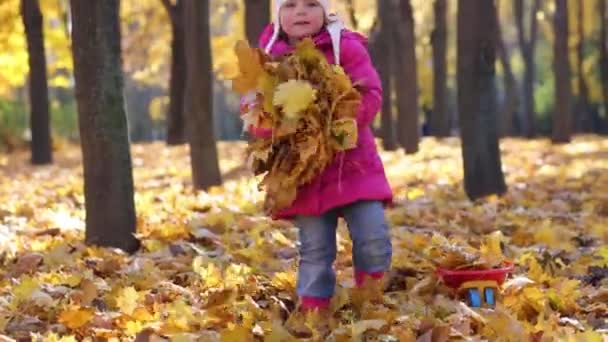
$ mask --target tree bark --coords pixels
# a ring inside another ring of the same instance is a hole
[[[524,105],[522,116],[522,130],[524,135],[528,137],[532,137],[536,135],[535,113],[534,102],[534,87],[536,70],[534,60],[538,28],[536,14],[540,7],[540,0],[534,0],[529,18],[529,25],[530,29],[529,36],[526,40],[524,24],[524,7],[523,0],[514,0],[514,9],[517,25],[518,39],[524,62],[525,67],[522,94]]]
[[[585,56],[584,51],[585,42],[584,25],[584,5],[585,1],[577,1],[577,31],[578,35],[577,54],[578,91],[578,96],[575,125],[576,125],[575,129],[584,132],[592,132],[593,120],[590,113],[589,102],[589,91],[588,89],[583,66]]]
[[[170,84],[170,98],[169,111],[167,117],[167,145],[180,145],[186,142],[185,126],[186,127],[184,108],[184,100],[186,76],[186,62],[184,36],[184,19],[183,0],[177,0],[174,5],[168,0],[163,0],[162,2],[168,13],[171,22],[172,36],[172,48]]]
[[[28,53],[29,71],[30,123],[31,135],[32,139],[31,144],[31,163],[37,165],[52,163],[52,147],[50,123],[49,105],[46,61],[44,41],[43,17],[40,9],[38,0],[21,0],[21,12],[26,35]]]
[[[607,30],[608,22],[608,6],[607,4],[608,0],[598,0],[598,4],[600,17],[600,71],[602,82],[602,89],[604,106],[605,120],[608,128],[608,57],[608,28]]]
[[[392,17],[394,13],[391,9],[392,7],[392,1],[379,1],[377,5],[378,14],[378,18],[376,22],[376,29],[373,40],[374,48],[374,59],[378,68],[383,90],[383,98],[381,118],[381,133],[383,141],[383,148],[388,151],[392,151],[397,150],[398,146],[394,123],[392,99],[392,87],[393,79],[392,75],[393,65],[392,50],[394,49],[392,28],[394,24]]]
[[[394,84],[397,97],[397,106],[398,110],[397,121],[397,134],[399,142],[407,154],[412,154],[418,152],[419,135],[418,82],[416,64],[416,45],[414,29],[414,21],[413,12],[410,0],[392,0],[394,9],[396,14],[401,14],[395,22],[395,42],[394,46],[401,48],[392,50],[395,68],[394,75]]]
[[[247,0],[245,3],[245,22],[247,38],[251,46],[258,46],[258,38],[270,20],[270,0]]]
[[[76,84],[76,94],[84,170],[84,185],[86,216],[86,230],[85,237],[88,244],[120,248],[128,252],[135,252],[139,247],[139,242],[134,236],[136,228],[136,219],[133,195],[133,177],[126,117],[124,108],[122,63],[121,58],[121,39],[119,21],[119,0],[71,0],[73,31],[72,29],[72,46],[74,61],[74,73]]]
[[[502,171],[498,140],[496,104],[495,69],[497,28],[496,11],[493,1],[481,0],[458,0],[458,105],[460,122],[466,193],[471,200],[492,194],[502,194],[507,190]]]
[[[434,103],[431,117],[429,122],[431,135],[439,137],[446,137],[450,135],[450,122],[448,110],[447,77],[447,0],[435,0],[434,6],[435,22],[435,27],[432,33],[431,38],[433,53],[433,99]]]
[[[570,141],[571,137],[572,120],[571,109],[571,76],[569,60],[568,39],[569,35],[568,20],[568,5],[567,0],[556,0],[556,8],[554,16],[554,29],[555,35],[553,69],[555,77],[555,93],[556,105],[553,120],[552,141],[555,143],[566,143]]]
[[[496,15],[497,23],[497,50],[504,74],[503,76],[505,92],[505,101],[501,110],[500,119],[500,136],[509,136],[514,134],[513,124],[518,103],[517,94],[517,87],[515,78],[511,66],[509,53],[505,44],[500,22],[499,15]],[[497,11],[498,9],[498,1],[497,3]]]
[[[213,109],[212,65],[210,49],[209,0],[185,0],[185,26],[187,70],[188,70],[186,85],[185,107],[188,114],[188,138],[190,146],[190,153],[194,188],[205,190],[212,186],[222,184],[218,160],[217,150],[213,127]]]

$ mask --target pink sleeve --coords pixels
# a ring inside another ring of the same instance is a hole
[[[381,81],[377,72],[372,62],[366,47],[362,42],[356,39],[343,39],[341,45],[341,63],[343,68],[362,95],[362,100],[357,117],[358,126],[366,126],[371,124],[377,114],[381,110],[382,102],[382,91]]]

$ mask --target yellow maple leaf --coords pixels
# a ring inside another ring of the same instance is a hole
[[[179,299],[174,302],[169,304],[165,306],[164,312],[167,314],[165,327],[163,328],[163,332],[168,333],[177,333],[190,331],[191,327],[190,326],[191,322],[194,323],[195,319],[194,313],[191,306],[181,299]]]
[[[63,311],[59,316],[58,321],[66,326],[71,329],[77,329],[82,327],[85,325],[94,317],[95,313],[93,309],[89,308],[76,307],[72,307],[67,310]]]
[[[305,38],[297,43],[295,51],[295,55],[301,58],[301,60],[307,63],[317,63],[326,62],[325,56],[323,54],[319,49],[317,49],[313,40],[309,38]]]
[[[195,272],[199,274],[201,278],[207,287],[214,287],[219,286],[222,282],[222,273],[220,269],[208,258],[201,256],[197,256],[193,261],[192,265]]]
[[[265,72],[260,76],[258,83],[257,88],[262,95],[262,109],[264,112],[273,114],[277,112],[273,105],[274,99],[274,93],[275,89],[279,83],[279,79]]]
[[[35,278],[29,276],[25,276],[16,287],[13,288],[13,303],[17,304],[26,301],[30,299],[33,293],[39,290],[40,286],[39,281]]]
[[[514,317],[508,312],[499,309],[494,312],[483,313],[487,321],[482,329],[481,333],[483,337],[490,338],[490,340],[498,340],[506,342],[515,342],[524,341],[529,339],[529,335],[526,331],[525,327]]]
[[[529,286],[529,287],[524,288],[522,292],[523,298],[537,313],[542,313],[545,309],[547,301],[544,291],[536,287]]]
[[[233,90],[239,93],[244,94],[257,89],[260,75],[263,73],[262,61],[260,52],[256,49],[250,47],[247,41],[240,40],[236,43],[235,50],[239,64],[240,75],[233,80]]]
[[[493,233],[485,236],[480,247],[480,252],[481,258],[485,260],[490,268],[501,265],[504,259],[501,247],[501,243],[503,239],[503,235],[501,231],[497,231]]]
[[[127,287],[122,289],[116,299],[116,304],[119,309],[125,314],[132,315],[134,311],[138,306],[139,295],[136,289],[132,287]]]
[[[526,265],[528,268],[528,274],[529,278],[537,282],[542,283],[550,283],[554,278],[547,274],[536,258],[534,254],[526,253],[520,257],[520,263]]]
[[[290,80],[279,85],[275,90],[273,104],[276,106],[281,106],[285,115],[289,119],[296,119],[300,113],[308,107],[316,98],[316,91],[309,82],[298,80]]]
[[[125,321],[124,326],[125,332],[130,335],[134,335],[140,332],[144,329],[145,325],[144,323],[136,320],[130,320],[126,322]]]
[[[604,267],[608,266],[608,246],[603,246],[597,250],[596,254],[599,260],[598,263],[599,265],[597,266],[604,266]]]
[[[581,295],[579,288],[580,286],[580,281],[575,279],[569,279],[563,278],[558,281],[555,281],[553,287],[547,291],[547,295],[551,302],[557,306],[561,312],[569,315],[574,313],[578,307],[577,301]]]
[[[357,147],[358,135],[357,123],[355,119],[346,119],[342,119],[336,120],[332,122],[331,131],[332,135],[337,143],[339,150],[348,150]]]
[[[535,230],[534,237],[535,241],[545,245],[550,248],[557,249],[563,249],[566,251],[573,251],[575,247],[571,239],[573,237],[573,233],[565,227],[556,224],[549,219],[545,219],[539,228]]]
[[[146,308],[142,307],[137,307],[134,311],[132,315],[133,318],[138,321],[151,321],[155,318]]]
[[[272,285],[280,289],[289,290],[294,289],[295,287],[296,282],[295,273],[293,272],[278,272],[276,273],[275,273],[271,281]]]
[[[246,282],[246,276],[252,273],[252,269],[246,265],[242,264],[231,264],[225,269],[224,276],[224,282],[226,287],[235,287]]]

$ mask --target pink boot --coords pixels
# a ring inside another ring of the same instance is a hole
[[[302,310],[307,311],[312,311],[321,310],[329,308],[331,298],[308,297],[304,296],[305,297],[301,297],[301,306]]]
[[[384,272],[373,272],[355,271],[355,283],[357,287],[362,287],[365,282],[368,277],[374,280],[375,281],[382,279],[384,275]]]

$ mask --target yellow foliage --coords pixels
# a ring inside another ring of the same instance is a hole
[[[82,327],[90,321],[95,315],[95,311],[91,308],[73,307],[61,312],[58,319],[64,325],[71,329],[78,329]]]
[[[116,299],[116,304],[119,309],[124,313],[128,315],[132,315],[136,308],[138,307],[139,295],[137,291],[134,287],[130,286],[122,289],[119,293],[118,297]]]
[[[294,120],[298,119],[298,115],[307,108],[308,108],[311,103],[315,101],[316,95],[316,91],[309,82],[294,80],[289,80],[289,81],[279,84],[275,91],[273,103],[276,106],[280,106],[285,115],[286,118],[290,120]]]
[[[222,274],[221,270],[213,262],[208,259],[201,257],[196,257],[193,262],[192,266],[194,271],[199,274],[203,282],[209,287],[214,287],[219,286],[222,282]]]
[[[254,99],[254,104],[243,111],[246,127],[250,125],[266,127],[270,126],[273,136],[254,140],[250,144],[248,150],[250,165],[255,174],[266,174],[259,186],[267,192],[264,205],[266,212],[275,212],[291,205],[297,196],[297,188],[310,182],[317,176],[333,161],[337,154],[355,147],[358,139],[356,117],[360,101],[360,95],[340,67],[329,65],[325,57],[315,46],[311,39],[305,39],[297,44],[295,51],[288,56],[276,58],[264,55],[260,49],[251,49],[246,42],[239,42],[235,49],[239,62],[241,75],[233,80],[233,90],[250,97],[252,92],[257,94]]]
[[[138,235],[145,247],[131,256],[109,248],[84,246],[84,233],[72,221],[48,219],[64,213],[85,225],[80,147],[67,145],[48,173],[29,165],[29,152],[7,155],[5,166],[0,168],[0,245],[5,252],[0,270],[0,332],[15,340],[24,334],[40,341],[91,341],[93,336],[111,341],[132,340],[144,330],[152,332],[151,340],[200,341],[234,340],[297,341],[283,320],[296,310],[297,230],[291,222],[274,221],[264,216],[255,180],[229,176],[225,185],[206,192],[196,192],[184,186],[190,174],[176,170],[188,169],[188,148],[167,148],[162,142],[134,146],[132,153],[139,161],[133,169],[137,189]],[[599,156],[608,152],[608,140],[603,137],[575,137],[573,143],[556,148],[543,140],[506,139],[501,143],[509,193],[474,203],[467,200],[462,188],[461,149],[456,139],[422,139],[420,154],[405,156],[400,152],[380,151],[396,197],[395,206],[385,209],[393,240],[392,269],[387,279],[387,293],[377,284],[358,290],[353,288],[352,243],[342,222],[337,232],[336,289],[328,317],[306,321],[314,338],[322,334],[314,326],[327,324],[337,341],[349,341],[356,337],[405,341],[418,339],[512,341],[601,341],[608,293],[604,267],[608,264],[607,237],[604,233],[608,160]],[[511,280],[503,285],[496,310],[470,309],[439,281],[435,273],[436,266],[487,268],[505,259],[512,259],[516,267]],[[244,165],[245,142],[219,142],[220,165],[225,175]],[[19,276],[16,271],[36,251],[44,260]],[[60,326],[65,329],[55,334],[49,332]]]
[[[33,293],[39,289],[40,285],[38,280],[34,278],[26,276],[19,283],[13,290],[13,303],[16,304],[29,300]]]

